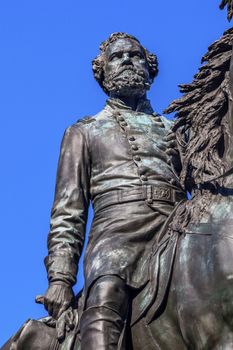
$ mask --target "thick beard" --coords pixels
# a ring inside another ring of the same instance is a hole
[[[140,97],[144,95],[146,91],[150,89],[150,85],[148,77],[146,77],[144,71],[139,71],[132,67],[128,68],[124,67],[121,71],[116,74],[111,74],[103,81],[103,85],[105,89],[109,95],[113,93],[119,96],[135,96]]]

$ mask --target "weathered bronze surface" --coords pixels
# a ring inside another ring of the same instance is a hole
[[[124,33],[115,33],[100,46],[101,53],[93,62],[94,76],[109,97],[105,108],[95,116],[82,119],[66,130],[62,143],[57,176],[56,194],[51,219],[51,228],[48,239],[48,255],[45,260],[49,281],[49,287],[44,296],[37,297],[37,301],[43,303],[51,317],[41,320],[28,322],[1,350],[38,349],[88,350],[191,349],[233,349],[232,316],[232,285],[233,275],[232,252],[233,204],[232,200],[233,148],[233,66],[231,62],[233,33],[232,29],[224,33],[222,38],[210,46],[208,52],[203,58],[204,63],[191,84],[180,86],[184,96],[171,104],[166,112],[178,112],[175,124],[155,113],[145,95],[157,73],[157,58],[140,45],[137,39]],[[77,267],[84,241],[87,211],[91,200],[94,208],[94,217],[84,261],[85,286],[82,293],[75,297],[71,288],[76,282]],[[228,5],[228,18],[232,17],[232,1],[222,1],[221,7]],[[185,191],[191,192],[191,200],[186,200]]]
[[[84,274],[85,278],[83,311],[80,321],[81,349],[114,349],[124,344],[125,338],[123,334],[126,322],[130,320],[129,313],[133,296],[147,284],[150,279],[150,269],[151,248],[155,244],[162,226],[173,209],[176,202],[185,197],[166,153],[168,141],[165,139],[171,128],[171,122],[155,114],[145,95],[157,73],[157,59],[143,48],[135,38],[123,33],[115,33],[101,45],[101,53],[93,62],[94,75],[109,97],[105,108],[95,116],[81,120],[66,131],[62,144],[58,170],[55,200],[52,212],[50,233],[48,240],[49,253],[46,262],[50,285],[44,297],[44,304],[50,315],[57,319],[72,303],[72,286],[76,281],[78,262],[83,246],[89,201],[93,203],[94,217],[84,260]],[[139,311],[137,319],[141,316]]]

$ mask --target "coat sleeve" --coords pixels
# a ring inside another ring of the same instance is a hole
[[[83,129],[78,124],[72,126],[67,129],[64,135],[61,147],[57,175],[55,197],[51,215],[50,231],[48,237],[48,255],[45,259],[45,264],[47,269],[49,282],[61,281],[73,286],[76,282],[78,263],[84,243],[89,201],[89,191],[90,169],[89,155],[86,137]]]

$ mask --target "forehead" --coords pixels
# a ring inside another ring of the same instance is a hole
[[[125,52],[138,50],[142,52],[142,48],[140,44],[134,40],[133,40],[129,38],[122,38],[124,39],[119,39],[115,41],[108,46],[106,51],[106,55],[109,56],[113,53],[116,52]]]

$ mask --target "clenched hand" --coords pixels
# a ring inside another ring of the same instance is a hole
[[[65,310],[66,310],[73,304],[74,300],[74,293],[72,287],[69,286],[61,282],[54,282],[52,283],[51,283],[46,292],[44,296],[39,296],[36,298],[37,302],[43,303],[45,308],[48,312],[50,316],[51,316],[55,319],[58,319],[62,314]]]

